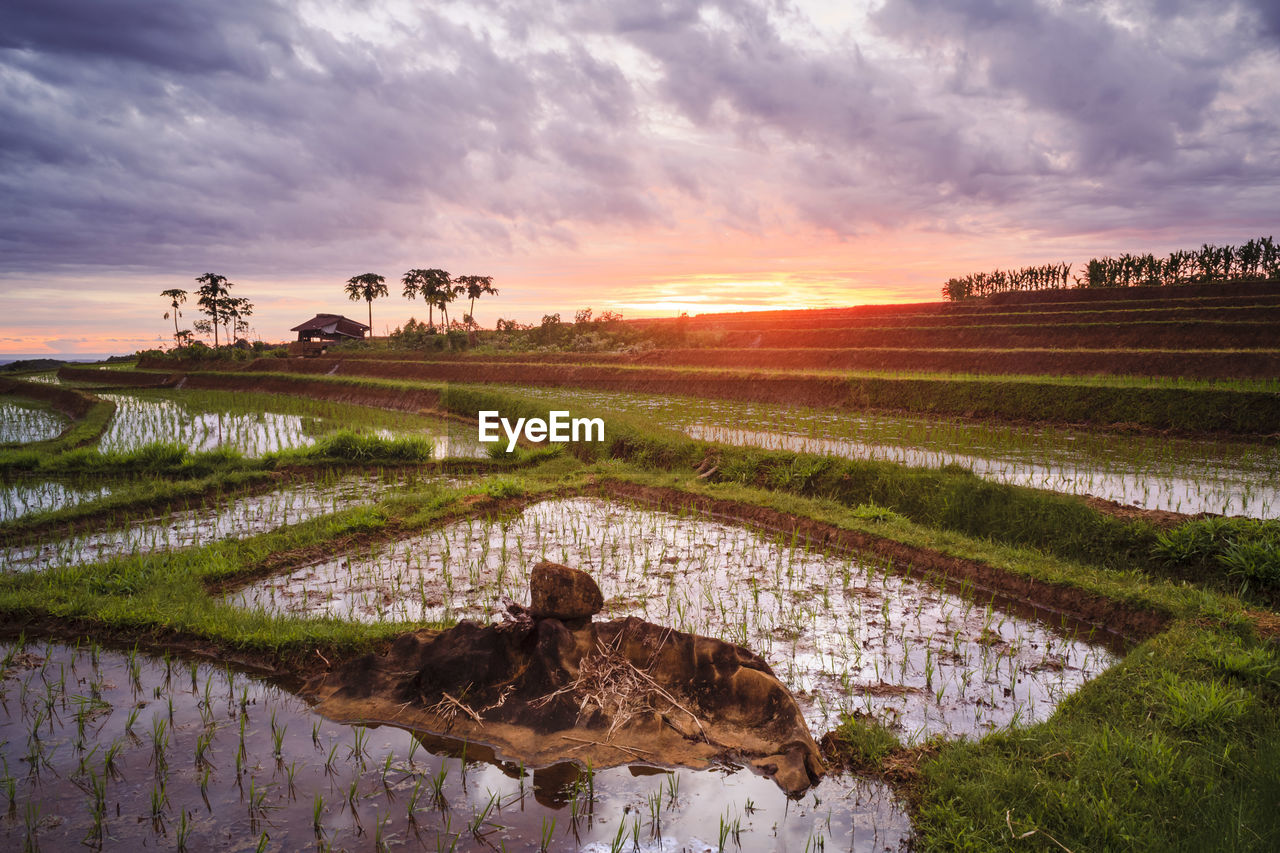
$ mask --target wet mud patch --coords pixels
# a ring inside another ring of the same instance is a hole
[[[710,518],[713,508],[694,505],[675,513],[594,498],[576,497],[540,501],[507,518],[467,518],[426,533],[331,556],[255,582],[227,596],[228,603],[272,612],[378,621],[434,621],[467,618],[489,623],[502,611],[501,599],[528,600],[530,567],[540,560],[552,560],[589,571],[603,589],[607,617],[633,616],[678,630],[744,646],[760,655],[797,698],[811,731],[827,732],[853,711],[874,714],[911,741],[931,735],[979,734],[994,728],[1045,719],[1059,700],[1118,659],[1103,637],[1080,634],[907,577],[876,558],[856,556],[840,541],[825,542],[803,530],[781,534]]]
[[[306,693],[320,696],[319,710],[330,716],[354,722],[381,721],[484,743],[499,750],[506,759],[542,767],[570,758],[597,768],[641,762],[670,766],[706,767],[715,760],[741,759],[792,795],[804,793],[825,774],[825,767],[795,701],[762,659],[745,649],[713,639],[677,632],[632,617],[606,622],[548,617],[487,626],[466,622],[438,634],[401,636],[387,656],[365,655],[306,685]]]
[[[86,642],[79,646],[0,644],[0,843],[7,849],[145,848],[250,851],[257,849],[372,849],[378,842],[392,849],[537,849],[610,850],[618,837],[642,851],[740,849],[897,848],[910,832],[907,818],[885,784],[844,774],[829,775],[802,800],[788,800],[770,780],[729,765],[702,772],[645,767],[590,771],[575,763],[535,768],[504,763],[478,744],[411,733],[391,726],[349,726],[326,719],[284,689],[224,666],[111,650]]]

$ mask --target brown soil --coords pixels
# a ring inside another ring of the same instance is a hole
[[[74,367],[65,365],[58,369],[58,377],[63,380],[126,388],[150,388],[170,386],[177,382],[181,375],[177,373],[162,374],[137,370],[101,370],[93,368]]]
[[[537,768],[575,760],[600,768],[632,763],[703,767],[719,759],[746,760],[790,794],[803,793],[826,771],[796,702],[763,659],[744,648],[630,618],[609,621],[528,619],[483,627],[466,621],[445,632],[403,635],[385,655],[367,654],[307,683],[304,693],[319,700],[318,710],[334,720],[355,723],[387,723],[486,744],[507,759]]]
[[[1186,521],[1196,518],[1204,517],[1203,513],[1193,515],[1164,510],[1146,509],[1127,505],[1114,501],[1084,495],[1083,500],[1091,507],[1102,513],[1127,521],[1145,521],[1160,529],[1170,529]]]

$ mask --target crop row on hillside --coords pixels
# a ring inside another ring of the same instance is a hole
[[[1241,300],[1236,304],[1225,305],[1205,300],[1190,300],[1180,305],[1134,303],[1100,306],[1091,304],[1064,306],[1013,307],[987,306],[980,310],[952,310],[845,314],[838,312],[799,311],[786,315],[760,317],[754,314],[715,321],[700,318],[683,324],[688,328],[736,331],[832,329],[927,328],[941,328],[1001,325],[1039,325],[1097,323],[1217,321],[1224,322],[1274,322],[1280,318],[1280,297]]]
[[[658,349],[633,353],[520,352],[516,353],[428,352],[402,351],[378,353],[384,361],[481,363],[608,364],[721,368],[917,372],[1010,375],[1068,375],[1178,377],[1201,379],[1272,379],[1280,375],[1280,350],[1260,351],[1153,350],[953,349],[873,348],[847,349],[813,348],[690,348]],[[345,355],[372,359],[372,353]]]
[[[838,325],[842,320],[933,316],[980,316],[988,314],[1125,310],[1130,309],[1219,308],[1253,305],[1275,305],[1280,296],[1280,281],[1208,286],[1159,287],[1083,290],[1079,289],[995,294],[989,297],[959,302],[932,302],[883,304],[817,309],[784,309],[747,312],[697,314],[691,317],[650,319],[637,322],[661,325],[682,324],[695,329],[710,326],[759,328],[788,326],[796,322],[807,323],[814,320],[826,325]]]
[[[301,378],[275,372],[283,368],[326,375],[308,393],[339,394],[351,402],[379,399],[418,409],[434,407],[435,391],[397,384],[409,381],[436,383],[521,383],[537,386],[562,386],[752,401],[849,410],[880,410],[1023,421],[1133,427],[1189,433],[1272,434],[1280,420],[1280,394],[1258,391],[989,380],[910,379],[877,377],[846,378],[828,375],[684,370],[670,368],[519,364],[381,362],[370,360],[270,360],[251,363],[246,371],[217,375],[194,373],[186,375],[190,387],[238,387],[285,392],[305,385]],[[378,379],[397,382],[380,386]]]
[[[725,331],[714,338],[714,345],[728,347],[800,348],[806,347],[993,348],[1071,348],[1204,349],[1273,348],[1280,335],[1280,322],[1183,322],[1016,324],[998,324],[932,328],[911,326],[856,329],[840,327],[792,331],[775,329]]]

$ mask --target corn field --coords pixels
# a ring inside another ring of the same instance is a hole
[[[1070,263],[1025,267],[1017,270],[982,272],[948,280],[942,289],[942,296],[953,301],[1007,292],[1067,288],[1071,283],[1080,288],[1151,286],[1172,286],[1186,284],[1275,279],[1280,278],[1280,246],[1270,236],[1251,240],[1239,246],[1205,244],[1198,250],[1177,250],[1162,258],[1149,253],[1140,255],[1123,254],[1118,257],[1093,258],[1072,278]]]

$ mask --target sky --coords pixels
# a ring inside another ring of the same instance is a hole
[[[321,311],[366,317],[366,303],[346,300],[343,282],[366,271],[386,275],[391,295],[372,304],[378,334],[427,312],[400,295],[399,276],[412,267],[491,276],[500,293],[476,304],[480,324],[590,307],[636,317],[712,311],[936,300],[946,278],[999,267],[1061,262],[1126,251],[1165,252],[1280,233],[1280,0],[843,0],[603,0],[420,2],[221,0],[6,0],[0,7],[0,353],[127,352],[172,341],[161,289],[188,288],[206,271],[226,275],[257,307],[251,323],[261,340],[285,340],[288,328]],[[187,329],[198,316],[189,305],[179,323]]]

